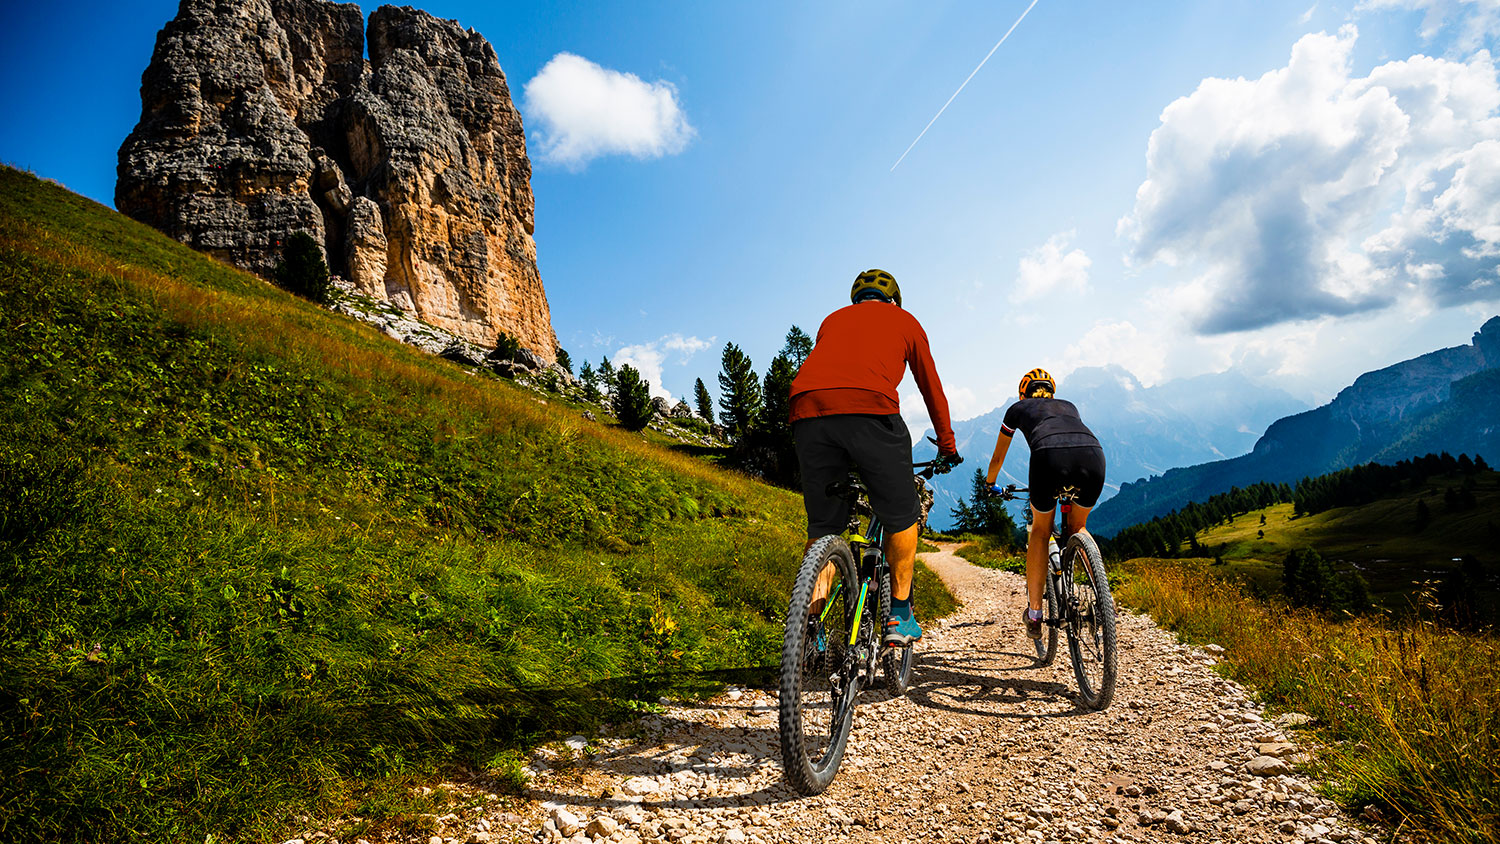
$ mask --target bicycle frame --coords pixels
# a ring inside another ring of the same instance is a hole
[[[1058,597],[1061,604],[1058,611],[1069,616],[1077,612],[1077,601],[1072,588],[1072,559],[1067,560],[1068,565],[1064,566],[1062,556],[1069,540],[1075,532],[1069,528],[1067,517],[1074,505],[1071,493],[1065,492],[1056,499],[1053,512],[1055,521],[1051,528],[1048,552],[1048,575],[1059,580]],[[1002,497],[1015,498],[1017,493],[1023,492],[1030,493],[1028,488],[1010,485]],[[1043,623],[1054,627],[1067,623],[1064,617],[1048,617]],[[1033,517],[1033,509],[1028,498],[1028,504],[1025,514],[1025,521],[1030,527]],[[1086,574],[1093,583],[1093,573],[1085,566]]]
[[[866,619],[865,614],[871,603],[870,588],[877,587],[889,577],[889,564],[884,552],[885,526],[872,509],[867,527],[861,532],[858,525],[857,513],[851,513],[849,544],[859,561],[860,594],[857,599],[855,613],[850,626],[849,646],[855,646]],[[852,471],[842,491],[849,498],[852,507],[854,499],[865,491],[861,480]],[[865,663],[866,672],[873,678],[881,648],[872,645],[867,654],[857,654]],[[919,478],[930,479],[937,470],[937,461],[913,464]],[[837,590],[843,584],[837,584],[819,621],[825,621],[829,607],[833,606]],[[874,630],[877,636],[884,626],[886,618],[875,619]]]

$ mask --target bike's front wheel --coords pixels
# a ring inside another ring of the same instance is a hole
[[[859,663],[849,638],[860,590],[853,553],[845,540],[836,535],[814,541],[805,554],[793,589],[785,626],[779,683],[779,713],[780,741],[784,772],[789,784],[802,795],[822,793],[837,773],[853,721],[854,699],[858,692]]]
[[[1070,654],[1082,704],[1088,709],[1103,710],[1113,699],[1117,671],[1115,607],[1101,555],[1094,539],[1085,532],[1071,536],[1065,553],[1071,558],[1070,564],[1065,563],[1064,570],[1073,570],[1074,609],[1069,612],[1067,628]]]

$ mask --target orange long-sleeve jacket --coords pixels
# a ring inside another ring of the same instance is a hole
[[[844,307],[828,316],[818,330],[814,349],[803,363],[791,387],[790,421],[835,414],[899,414],[898,388],[908,364],[922,394],[942,453],[956,453],[956,444],[951,425],[948,404],[931,355],[928,338],[917,319],[893,303],[870,301]]]

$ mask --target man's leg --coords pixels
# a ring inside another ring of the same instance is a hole
[[[922,635],[921,627],[913,615],[911,604],[913,573],[919,529],[919,525],[914,523],[910,527],[887,535],[884,546],[892,580],[892,604],[890,617],[887,621],[883,641],[887,645],[906,646],[920,639]]]
[[[911,596],[915,557],[918,540],[919,524],[913,524],[910,528],[887,535],[884,545],[885,554],[892,573],[892,600],[908,601]]]

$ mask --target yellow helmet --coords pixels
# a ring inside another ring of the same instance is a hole
[[[869,269],[858,275],[851,289],[851,301],[857,303],[860,299],[860,293],[869,290],[874,290],[887,299],[893,300],[896,305],[901,306],[902,300],[899,286],[893,276],[884,270],[876,269]]]
[[[1022,378],[1019,385],[1019,398],[1040,397],[1052,397],[1055,392],[1055,382],[1051,375],[1045,369],[1037,368],[1025,374]]]

